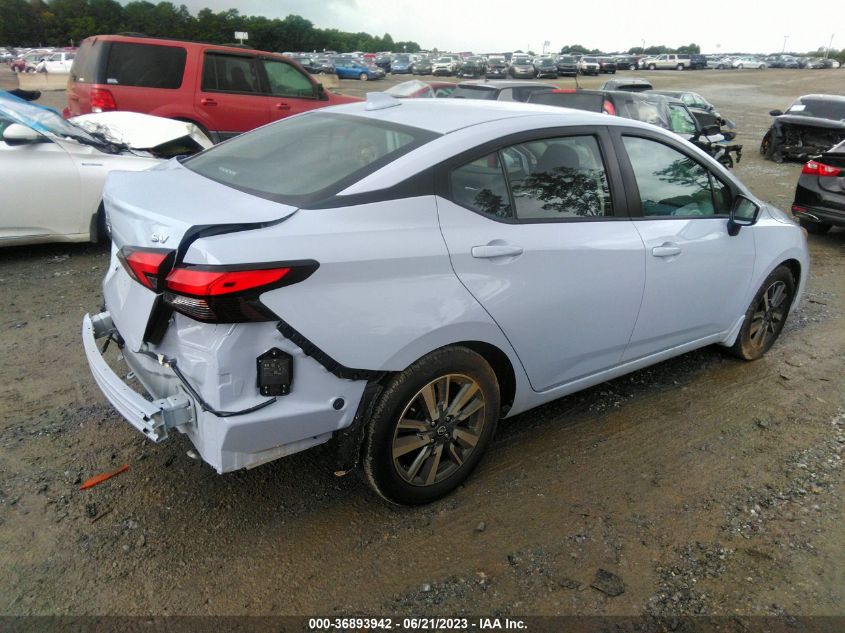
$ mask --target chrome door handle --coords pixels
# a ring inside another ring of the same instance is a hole
[[[521,247],[513,245],[497,244],[487,244],[489,245],[477,246],[472,247],[471,253],[474,258],[491,258],[521,255],[525,250]]]
[[[652,251],[652,255],[656,257],[670,257],[678,255],[682,252],[680,247],[676,245],[669,243],[664,244],[653,248]]]

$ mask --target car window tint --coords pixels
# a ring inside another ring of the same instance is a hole
[[[712,176],[708,170],[688,156],[664,144],[644,138],[623,136],[624,143],[639,189],[643,215],[649,217],[658,216],[707,217],[726,212],[720,206],[729,200],[730,192],[724,184],[716,180],[718,196],[714,196]]]
[[[314,89],[309,79],[293,66],[283,62],[272,60],[262,60],[262,64],[266,72],[271,94],[280,96],[303,97],[314,97]]]
[[[450,178],[451,191],[454,202],[480,213],[500,218],[513,218],[505,177],[497,153],[492,153],[460,167],[452,171]]]
[[[592,136],[575,136],[535,141],[514,146],[503,152],[514,201],[517,219],[535,219],[597,217],[612,215],[611,197],[606,174],[597,140]]]
[[[113,42],[109,50],[105,80],[106,84],[169,89],[178,89],[181,85],[185,66],[186,50],[180,47],[176,47],[118,42]]]
[[[230,55],[217,53],[206,53],[204,60],[202,90],[207,91],[222,91],[242,93],[256,93],[260,91],[260,85],[257,75],[253,57],[249,56]]]

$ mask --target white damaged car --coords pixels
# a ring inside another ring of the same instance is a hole
[[[25,101],[0,90],[0,246],[49,242],[73,242],[96,241],[104,236],[105,227],[101,207],[102,189],[109,172],[115,170],[136,171],[150,168],[173,156],[191,154],[211,146],[211,141],[193,124],[138,113],[118,112],[85,115],[66,121],[55,111]]]
[[[787,215],[758,199],[720,164],[676,135],[632,120],[543,106],[466,100],[399,100],[377,93],[366,102],[322,109],[265,126],[188,159],[143,172],[111,174],[103,197],[112,232],[112,261],[104,281],[105,311],[83,319],[82,338],[93,376],[107,398],[132,426],[157,443],[174,430],[187,434],[204,460],[220,473],[253,466],[335,439],[339,472],[361,465],[368,482],[385,498],[400,503],[427,503],[455,489],[477,465],[501,418],[708,344],[722,344],[744,359],[760,358],[776,341],[807,280],[809,261],[804,233]],[[118,361],[105,357],[97,342],[121,349]],[[139,384],[124,383],[128,368],[108,364],[125,363]]]

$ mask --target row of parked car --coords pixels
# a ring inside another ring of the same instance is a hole
[[[37,72],[58,73],[69,73],[75,56],[75,48],[63,48],[59,49],[47,48],[45,49],[22,49],[18,50],[6,49],[0,49],[0,61],[8,63],[12,71],[18,73],[33,73]]]

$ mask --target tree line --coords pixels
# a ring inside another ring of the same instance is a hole
[[[417,52],[421,47],[414,41],[396,41],[387,33],[380,37],[363,32],[356,33],[316,28],[311,21],[297,15],[290,15],[283,19],[241,15],[235,8],[216,13],[206,7],[193,16],[185,5],[177,6],[170,2],[163,1],[156,4],[143,0],[135,0],[123,6],[115,0],[0,0],[0,45],[25,47],[48,46],[60,47],[77,45],[86,37],[99,34],[138,33],[150,36],[194,40],[219,44],[234,43],[234,32],[239,31],[249,32],[247,44],[257,49],[273,51],[398,51]]]

